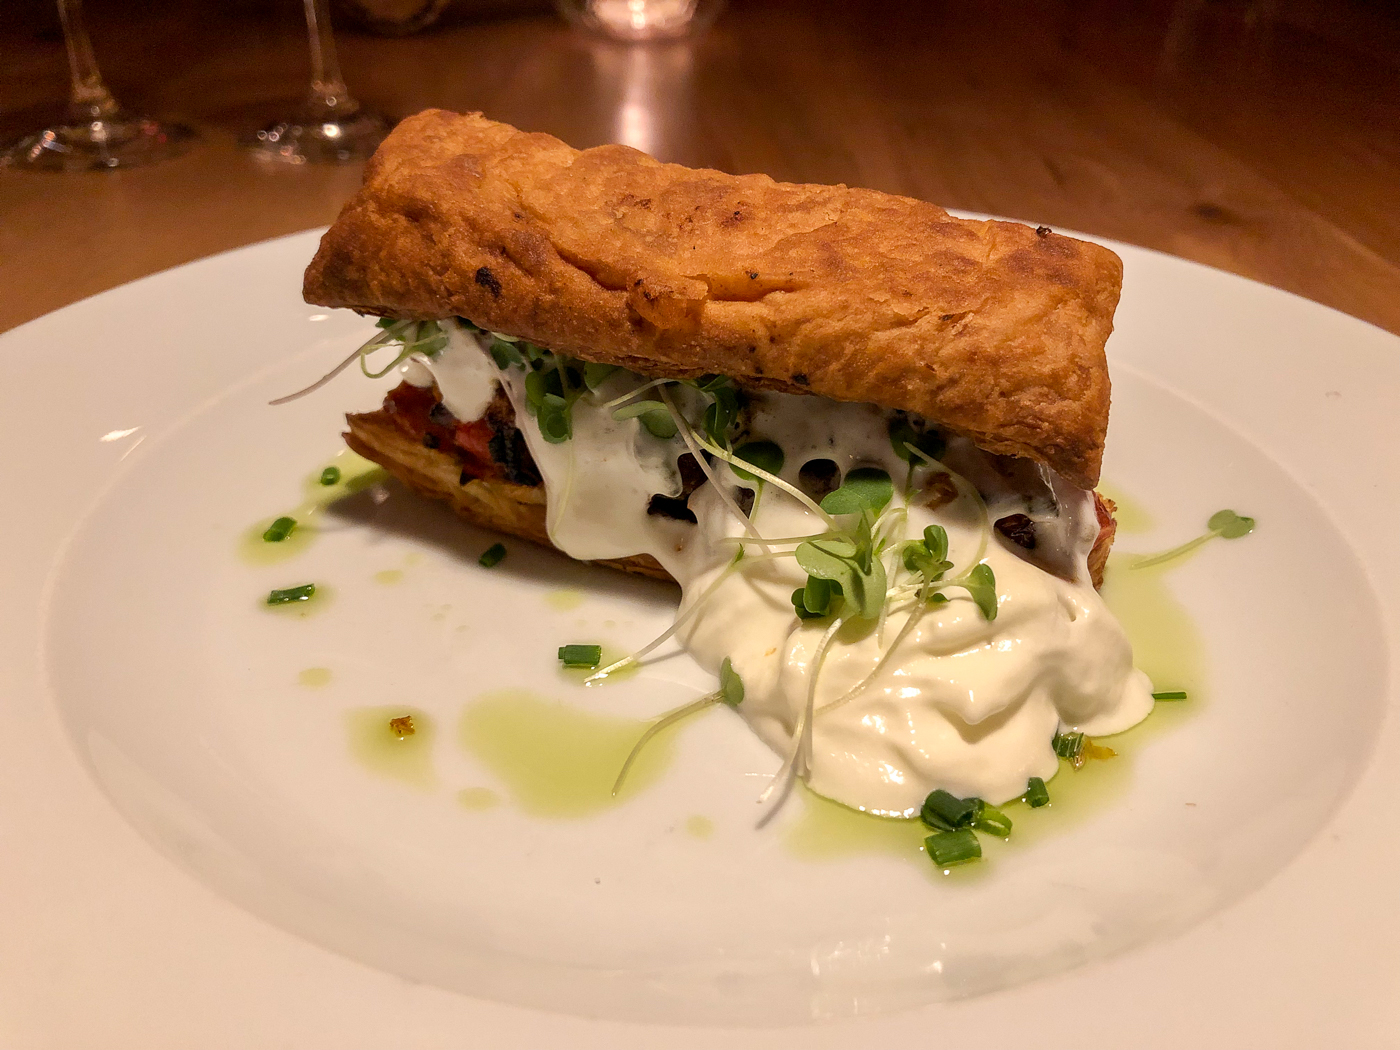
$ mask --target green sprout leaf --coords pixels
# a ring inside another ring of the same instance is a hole
[[[882,469],[863,467],[848,472],[841,486],[821,500],[821,508],[830,514],[847,514],[868,511],[876,515],[889,503],[893,495],[893,485],[889,474]]]
[[[746,443],[735,450],[734,456],[770,474],[776,475],[780,473],[785,459],[783,451],[780,446],[771,441],[761,440]],[[755,482],[759,480],[757,476],[731,464],[730,468],[736,476],[745,481]]]
[[[888,428],[892,447],[896,454],[906,462],[913,462],[914,456],[908,446],[913,446],[932,459],[939,460],[946,450],[946,443],[936,431],[917,432],[906,417],[898,416],[890,420]]]
[[[824,539],[813,541],[806,541],[798,545],[795,554],[798,565],[811,576],[840,583],[844,590],[849,579],[858,569],[853,560],[854,545],[842,544],[851,547],[850,553],[838,553],[832,549],[837,547],[838,541]]]
[[[547,442],[557,444],[567,441],[572,437],[571,406],[562,396],[548,392],[543,398],[537,410],[537,417],[541,434]]]
[[[998,604],[995,588],[995,576],[990,566],[984,562],[976,565],[962,582],[988,622],[996,620]]]
[[[815,612],[808,609],[805,604],[805,588],[799,587],[792,592],[791,599],[795,614],[802,620],[821,618],[824,614],[819,612]]]
[[[584,365],[583,375],[584,383],[590,391],[596,392],[609,377],[618,371],[618,366],[589,362]]]
[[[803,590],[802,600],[806,610],[815,615],[826,615],[832,611],[832,602],[842,595],[840,583],[831,580],[810,576]]]
[[[734,671],[730,657],[725,657],[721,665],[719,674],[720,684],[720,700],[732,707],[736,707],[743,701],[745,694],[744,686],[741,677]]]
[[[663,440],[675,437],[678,431],[676,423],[670,412],[662,402],[651,400],[636,401],[617,409],[613,413],[613,418],[620,421],[630,418],[638,418],[642,426],[652,435]]]
[[[319,477],[319,483],[323,486],[332,486],[338,483],[341,479],[341,470],[335,466],[329,466],[324,468]]]
[[[737,420],[739,408],[737,391],[726,377],[717,377],[710,386],[700,386],[701,391],[708,393],[713,399],[702,417],[702,427],[710,441],[714,444],[726,450],[730,447],[729,434]]]
[[[1239,538],[1249,534],[1254,530],[1256,523],[1253,518],[1239,515],[1232,510],[1221,510],[1211,516],[1208,522],[1208,528],[1226,539]]]
[[[488,350],[499,370],[505,370],[513,365],[524,367],[524,360],[519,350],[513,344],[494,336]]]
[[[948,552],[948,539],[946,531],[943,527],[935,524],[927,526],[924,531],[924,545],[933,560],[941,562],[946,561]]]

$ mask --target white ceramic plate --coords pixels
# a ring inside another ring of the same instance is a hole
[[[1389,1045],[1397,1017],[1395,656],[1400,580],[1391,537],[1400,519],[1400,341],[1360,322],[1252,282],[1123,245],[1125,292],[1110,350],[1116,394],[1106,479],[1147,506],[1156,524],[1119,547],[1151,551],[1195,534],[1212,511],[1229,505],[1260,520],[1253,537],[1209,546],[1169,578],[1203,635],[1207,680],[1197,711],[1125,754],[1120,790],[1053,833],[993,853],[978,876],[942,878],[886,849],[813,859],[798,848],[807,818],[800,800],[760,832],[753,801],[776,762],[726,711],[711,712],[679,735],[665,774],[618,806],[564,820],[513,791],[511,775],[458,745],[460,720],[509,689],[586,713],[586,722],[651,716],[709,686],[684,659],[667,660],[620,684],[587,691],[555,669],[554,648],[572,640],[630,649],[668,622],[671,591],[512,544],[507,562],[488,572],[474,558],[492,541],[390,485],[369,488],[325,513],[315,541],[278,564],[251,564],[238,553],[249,527],[299,504],[306,480],[337,452],[340,412],[376,405],[378,386],[352,376],[280,410],[265,403],[314,377],[363,339],[366,321],[305,306],[296,293],[316,239],[308,233],[218,256],[82,302],[0,338],[0,410],[6,448],[0,700],[6,746],[0,765],[0,1036],[13,1045],[602,1045],[1067,1045]],[[416,711],[429,761],[390,777],[354,758],[346,718],[375,706]],[[314,580],[327,596],[289,616],[259,607],[269,588]]]

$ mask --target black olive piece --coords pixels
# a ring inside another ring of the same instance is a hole
[[[687,452],[679,457],[677,461],[677,468],[680,475],[682,486],[681,497],[687,497],[706,482],[707,478],[705,473],[691,453]]]
[[[422,444],[429,449],[438,449],[440,445],[439,437],[432,433],[425,433],[422,440]]]
[[[650,497],[647,508],[647,514],[695,524],[697,520],[696,516],[688,507],[686,497],[674,497],[657,494]]]
[[[1009,540],[1019,546],[1028,550],[1036,548],[1035,522],[1025,514],[1013,514],[997,520],[994,527],[1000,533]]]
[[[489,440],[488,449],[493,461],[502,467],[506,480],[520,485],[535,486],[541,484],[541,477],[520,431],[511,425],[503,425],[498,427]]]
[[[457,419],[442,402],[436,402],[428,414],[429,421],[440,426],[451,427],[456,425]]]

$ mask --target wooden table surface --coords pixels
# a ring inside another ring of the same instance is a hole
[[[635,48],[587,38],[544,15],[459,25],[399,40],[340,33],[346,77],[357,96],[397,118],[427,106],[472,110],[584,146],[622,140],[668,160],[802,181],[847,182],[1115,238],[1218,266],[1290,290],[1400,333],[1400,20],[1380,4],[1285,0],[964,2],[735,0],[713,31],[695,42]],[[358,166],[269,170],[235,147],[234,133],[304,89],[308,58],[295,4],[88,3],[95,46],[114,91],[128,106],[187,117],[201,128],[203,139],[186,157],[116,174],[42,175],[0,170],[0,331],[106,288],[222,250],[329,222],[360,180]],[[15,135],[67,92],[62,38],[22,18],[0,27],[0,136]]]

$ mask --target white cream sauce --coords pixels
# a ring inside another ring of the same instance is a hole
[[[910,468],[890,447],[886,413],[875,406],[824,401],[806,395],[752,394],[748,439],[771,439],[785,451],[782,479],[796,486],[799,468],[811,459],[832,459],[844,473],[857,465],[887,470],[897,489],[892,506],[908,514],[883,555],[892,588],[911,581],[899,558],[899,541],[920,538],[926,525],[939,523],[949,534],[950,580],[983,560],[996,576],[997,618],[988,622],[964,590],[948,589],[944,605],[892,604],[883,623],[852,621],[834,634],[816,677],[810,788],[849,806],[881,814],[913,815],[934,787],[999,803],[1023,794],[1029,777],[1050,778],[1059,767],[1050,742],[1057,729],[1101,735],[1128,729],[1152,710],[1151,684],[1133,665],[1130,642],[1089,581],[1086,558],[1098,532],[1092,496],[1043,470],[1031,496],[999,476],[992,460],[963,440],[953,439],[943,461],[975,479],[988,507],[964,483],[957,498],[933,509],[921,502],[936,469],[918,466],[907,506],[902,494]],[[746,685],[738,711],[778,755],[788,756],[807,703],[815,651],[831,620],[797,620],[789,597],[807,578],[793,557],[766,558],[755,543],[734,569],[735,540],[747,531],[710,483],[690,496],[695,525],[646,514],[649,497],[680,492],[676,459],[688,449],[681,438],[657,440],[632,419],[617,422],[603,405],[643,382],[621,370],[573,406],[573,439],[555,445],[545,441],[527,411],[522,369],[499,370],[465,330],[444,321],[452,333],[447,350],[407,366],[432,373],[448,409],[464,421],[478,418],[501,381],[547,489],[550,539],[564,552],[581,559],[653,555],[683,587],[679,641],[701,665],[715,672],[727,656]],[[794,537],[826,531],[826,521],[791,496],[769,483],[759,493],[750,521],[761,537]],[[989,530],[992,520],[1025,512],[1073,571],[1068,581],[1034,566]],[[726,494],[754,487],[716,460],[711,471]],[[691,420],[699,419],[700,395],[684,387],[678,407]],[[774,554],[796,549],[788,543],[769,545]]]

